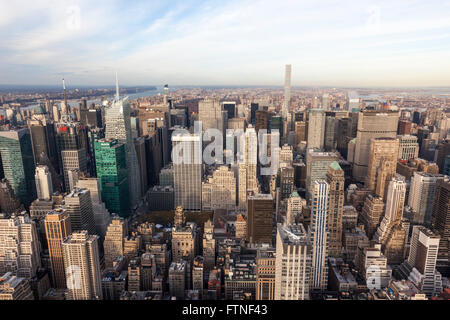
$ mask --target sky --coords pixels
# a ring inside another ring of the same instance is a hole
[[[282,86],[284,81],[284,65],[292,64],[292,86],[308,86],[365,87],[369,86],[400,87],[450,86],[450,0],[434,1],[399,0],[395,1],[271,0],[212,0],[208,1],[192,0],[95,0],[0,0],[0,84],[59,85],[64,76],[67,86],[86,85],[113,85],[117,70],[121,85],[189,85]]]

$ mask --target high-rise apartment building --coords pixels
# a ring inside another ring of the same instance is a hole
[[[309,300],[309,295],[311,283],[311,274],[312,259],[311,246],[306,232],[303,226],[294,224],[289,226],[284,226],[277,224],[277,232],[275,266],[275,300]]]
[[[329,184],[323,180],[316,180],[314,184],[314,188],[311,212],[311,223],[309,227],[309,231],[310,241],[312,245],[312,259],[311,282],[311,288],[322,290],[326,290],[328,278],[328,256],[329,234],[327,227],[328,223],[328,208]]]
[[[66,283],[62,245],[63,241],[71,234],[71,228],[70,217],[65,210],[60,210],[58,211],[54,211],[46,215],[44,220],[45,230],[49,253],[52,281],[54,287],[63,289],[66,288]]]
[[[285,66],[285,74],[284,95],[284,100],[282,112],[283,119],[287,119],[287,116],[290,110],[291,96],[291,65],[289,64]]]
[[[89,235],[85,229],[81,231],[73,232],[70,236],[66,238],[62,244],[64,264],[67,282],[67,300],[87,300],[102,299],[101,275],[98,242],[98,236],[94,235]]]

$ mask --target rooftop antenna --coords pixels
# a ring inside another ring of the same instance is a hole
[[[117,70],[116,72],[116,101],[119,101],[119,86],[118,81]]]

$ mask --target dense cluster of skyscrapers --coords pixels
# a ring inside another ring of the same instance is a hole
[[[4,103],[0,134],[0,300],[159,300],[163,299],[212,300],[307,300],[311,299],[402,300],[450,299],[450,101],[446,98],[406,96],[393,93],[355,99],[355,94],[336,89],[291,89],[291,65],[286,65],[284,89],[179,89],[169,93],[167,84],[160,94],[132,100],[120,97],[117,83],[117,95],[109,100],[105,97],[89,104],[86,98],[71,104],[64,84],[64,98],[60,101],[42,100],[33,108],[13,103]],[[212,139],[220,144],[222,152],[214,152],[212,163],[205,163],[203,155],[209,143],[208,129],[216,129],[221,135]],[[262,148],[268,145],[270,162],[261,161]]]

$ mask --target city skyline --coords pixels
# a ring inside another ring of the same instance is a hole
[[[292,86],[385,87],[450,86],[450,66],[449,55],[450,21],[446,18],[450,12],[450,2],[437,2],[401,1],[394,4],[384,1],[375,4],[367,1],[358,3],[327,1],[319,4],[308,1],[291,1],[280,3],[269,1],[233,1],[225,3],[195,1],[172,2],[168,4],[162,1],[102,2],[93,5],[83,0],[65,3],[49,0],[44,3],[24,3],[20,1],[0,4],[0,35],[4,40],[0,46],[0,83],[12,85],[23,84],[37,84],[58,85],[63,76],[75,85],[104,85],[112,82],[115,70],[119,72],[121,82],[125,85],[143,85],[163,83],[182,85],[276,86],[283,84],[284,74],[281,65],[292,64]]]

